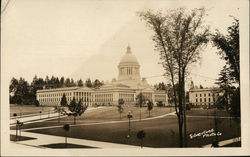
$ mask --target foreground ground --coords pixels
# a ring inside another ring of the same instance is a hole
[[[60,122],[56,119],[42,122],[24,125],[23,129],[30,132],[53,135],[60,136],[64,136],[65,133],[61,126],[67,123],[71,124],[71,127],[68,136],[74,138],[85,139],[108,142],[135,145],[140,145],[140,140],[137,139],[136,135],[139,130],[143,130],[146,132],[146,136],[143,141],[143,145],[149,147],[161,148],[168,147],[178,147],[178,125],[176,115],[160,116],[174,111],[173,109],[167,108],[159,108],[155,107],[151,112],[151,116],[150,118],[146,108],[141,108],[142,121],[140,121],[140,108],[136,107],[126,107],[121,120],[116,107],[108,107],[104,108],[101,108],[93,112],[87,112],[82,116],[77,118],[77,124],[73,125],[73,117],[66,117],[60,118]],[[211,144],[215,137],[216,136],[203,137],[201,133],[208,130],[215,129],[214,110],[210,109],[209,110],[199,109],[194,109],[187,112],[187,143],[189,147],[200,147],[207,144]],[[218,136],[219,141],[229,139],[240,136],[240,129],[239,122],[236,122],[230,118],[226,112],[221,110],[216,112],[219,117],[218,124],[218,132],[222,134]],[[128,133],[128,127],[127,112],[132,110],[133,118],[131,122],[131,127],[130,138],[127,138]],[[191,139],[191,135],[196,135],[196,136]]]

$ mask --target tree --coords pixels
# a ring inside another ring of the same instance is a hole
[[[82,87],[83,87],[83,81],[81,79],[77,81],[77,86]]]
[[[70,85],[70,87],[72,87],[76,86],[76,83],[75,83],[73,78],[71,78]]]
[[[208,42],[209,32],[209,28],[204,25],[205,8],[194,9],[189,12],[183,8],[177,8],[179,9],[170,10],[165,14],[158,12],[155,13],[151,11],[141,12],[140,11],[139,16],[148,23],[146,24],[154,31],[153,40],[155,43],[155,48],[160,54],[160,59],[166,73],[165,74],[171,83],[173,87],[175,108],[176,114],[178,118],[179,132],[179,141],[180,147],[183,147],[183,142],[187,142],[183,140],[183,133],[186,140],[185,105],[185,78],[188,73],[187,72],[191,64],[197,62],[200,57],[200,52]],[[178,92],[175,88],[176,81],[179,85]],[[179,101],[176,100],[178,94]],[[183,131],[183,123],[184,125],[184,134]]]
[[[55,82],[55,88],[59,88],[60,86],[60,82],[58,77],[56,77]]]
[[[118,101],[118,105],[117,108],[118,106],[118,111],[120,115],[120,121],[121,119],[121,114],[122,114],[124,110],[123,103],[124,105],[124,100],[120,98]]]
[[[10,99],[10,103],[12,104],[16,103],[18,98],[17,99],[16,93],[18,86],[18,80],[17,79],[13,77],[9,86]]]
[[[233,89],[232,84],[233,79],[230,74],[230,70],[227,66],[226,64],[221,71],[219,75],[219,79],[218,77],[216,84],[218,84],[221,90],[219,91],[223,93],[223,95],[219,96],[217,100],[217,105],[221,106],[222,107],[226,106],[227,108],[229,107],[230,99],[230,98],[232,94]]]
[[[93,88],[91,87],[93,86],[91,81],[89,77],[85,82],[85,86],[89,88]]]
[[[150,116],[150,112],[153,108],[153,104],[154,105],[152,101],[151,103],[150,99],[147,104],[147,109],[149,113],[149,118]]]
[[[60,122],[60,118],[61,114],[65,112],[63,108],[60,106],[55,106],[54,110],[56,110],[54,111],[58,113],[58,122]]]
[[[234,17],[234,21],[231,26],[229,26],[227,30],[229,34],[225,35],[221,34],[218,30],[216,32],[212,39],[214,44],[217,48],[219,50],[218,53],[221,57],[221,58],[225,60],[228,67],[227,70],[227,77],[231,76],[230,81],[238,83],[240,86],[240,70],[239,49],[239,20],[235,18]],[[228,97],[232,100],[231,101],[229,109],[229,113],[234,117],[239,117],[240,115],[240,87],[237,87],[236,89],[232,91],[232,95]],[[219,79],[224,82],[224,88],[228,88],[225,85],[229,83],[225,80],[223,81],[223,78],[219,78]],[[234,119],[237,120],[237,118]]]
[[[138,103],[139,107],[142,107],[146,100],[145,96],[141,93],[139,93],[136,98]]]
[[[95,88],[98,88],[104,84],[101,82],[97,79],[96,79],[93,84],[94,89]]]
[[[68,87],[70,87],[71,86],[70,81],[70,79],[68,77],[65,82],[65,86]]]
[[[63,93],[63,95],[61,99],[60,104],[62,106],[67,106],[68,105],[65,93]]]
[[[214,44],[217,48],[219,50],[218,53],[221,57],[221,58],[225,60],[230,69],[230,75],[234,78],[236,82],[240,84],[240,69],[239,50],[239,20],[235,18],[234,17],[234,21],[232,25],[228,27],[228,35],[224,35],[222,34],[217,30],[215,34],[214,36],[213,34],[212,40]]]
[[[64,87],[65,83],[64,85],[64,77],[61,77],[60,80],[60,87]]]
[[[73,98],[69,105],[68,106],[68,107],[71,112],[69,115],[73,115],[74,117],[74,124],[76,124],[76,118],[77,116],[81,116],[86,110],[88,107],[88,105],[83,105],[82,101],[81,100],[77,103],[75,99],[75,97],[73,97]]]

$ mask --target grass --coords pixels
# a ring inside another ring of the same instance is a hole
[[[86,111],[83,115],[76,117],[76,124],[81,124],[97,122],[117,121],[120,121],[120,115],[119,115],[117,107],[105,107],[107,108],[102,108],[92,111]],[[21,129],[33,128],[51,126],[55,126],[67,124],[73,124],[74,120],[73,121],[73,116],[69,117],[60,118],[60,122],[59,124],[58,119],[49,120],[47,121],[29,124],[24,124]],[[133,117],[132,119],[140,119],[140,109],[139,107],[129,106],[130,107],[125,107],[122,116],[122,121],[124,120],[128,120],[127,115],[128,111],[132,111]],[[151,112],[151,117],[159,116],[170,112],[174,110],[172,109],[171,109],[163,107],[162,108],[158,107],[154,107],[152,111]],[[141,112],[142,118],[147,118],[149,117],[148,112],[146,107],[141,107]],[[15,127],[11,127],[11,129],[15,129]]]
[[[171,116],[163,118],[157,119],[144,121],[134,122],[131,123],[131,130],[130,139],[127,138],[128,132],[128,123],[104,124],[97,125],[79,126],[71,126],[69,133],[69,137],[75,138],[92,140],[108,142],[125,144],[136,145],[140,146],[140,140],[137,139],[136,135],[138,131],[143,130],[146,132],[146,136],[143,141],[143,145],[148,147],[163,148],[174,147],[178,147],[178,131],[177,120],[175,116]],[[213,119],[201,118],[197,118],[191,117],[187,119],[187,135],[200,132],[214,128],[213,123]],[[222,133],[222,136],[219,136],[219,141],[224,140],[232,138],[240,135],[240,133],[237,129],[239,124],[234,123],[229,127],[229,119],[222,119],[219,127],[218,131]],[[207,144],[210,144],[215,137],[210,137],[206,138],[198,137],[191,139],[188,136],[188,147],[200,147]],[[53,128],[49,129],[34,130],[30,132],[33,132],[60,136],[64,136],[64,130],[61,128]]]
[[[87,149],[92,148],[96,148],[98,147],[94,147],[83,145],[79,145],[75,144],[67,143],[67,145],[64,143],[53,143],[55,144],[41,145],[39,146],[50,148],[60,148],[58,149],[63,148],[69,148],[67,149],[71,148],[69,149],[76,148],[89,148]]]
[[[41,107],[43,106],[37,106],[39,107],[32,105],[17,105],[11,104],[10,107],[10,116],[12,117],[15,112],[17,115],[18,116],[23,115],[38,114],[39,114],[40,111],[44,112],[48,112],[50,110],[54,108],[52,107],[47,106]]]
[[[101,108],[94,111],[85,112],[82,116],[77,117],[77,125],[72,125],[69,132],[69,137],[75,138],[92,140],[125,144],[140,146],[140,141],[136,136],[138,131],[143,130],[146,132],[146,136],[143,142],[143,146],[159,148],[179,147],[178,141],[179,141],[177,116],[171,116],[143,121],[131,121],[131,129],[130,138],[127,138],[128,132],[128,121],[127,115],[128,111],[132,111],[133,119],[140,119],[140,108],[132,106],[126,107],[122,116],[122,121],[126,120],[125,122],[119,123],[110,123],[94,125],[88,125],[89,123],[98,122],[120,121],[120,116],[117,110],[117,107],[111,107]],[[214,128],[214,119],[210,117],[215,113],[213,109],[206,110],[206,109],[194,109],[187,111],[187,139],[188,147],[200,147],[207,144],[211,144],[214,137],[209,137],[205,138],[201,137],[190,139],[189,134],[199,133]],[[219,120],[219,126],[218,131],[222,133],[222,136],[219,136],[219,141],[228,139],[240,136],[240,124],[228,118],[223,118]],[[25,124],[22,129],[42,127],[63,125],[68,123],[73,124],[73,117],[65,117],[60,120],[59,124],[57,119],[48,121],[30,124]],[[61,126],[58,128],[51,128],[34,130],[30,130],[30,132],[60,136],[64,136],[64,131]],[[174,111],[173,109],[162,107],[154,107],[151,113],[151,117],[162,115]],[[146,106],[141,109],[142,118],[148,118],[149,116]],[[217,114],[223,117],[227,117],[228,115],[226,111],[218,110]]]

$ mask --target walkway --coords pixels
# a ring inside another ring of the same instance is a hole
[[[19,141],[15,142],[11,142],[12,145],[18,144],[35,147],[42,148],[48,148],[40,145],[46,145],[56,143],[64,143],[65,141],[65,137],[56,136],[50,135],[40,134],[28,132],[22,132],[22,136],[37,138],[32,140]],[[129,145],[121,144],[117,144],[113,143],[96,141],[90,140],[80,139],[74,138],[70,138],[68,137],[67,139],[68,143],[72,144],[83,145],[92,147],[103,148],[141,148],[138,146]],[[15,135],[15,130],[12,130],[10,131],[12,135]],[[145,146],[144,148],[146,148]]]
[[[219,147],[231,144],[237,142],[241,141],[241,137],[237,137],[235,138],[234,138],[222,141],[219,141],[218,146],[219,144]],[[212,144],[207,144],[209,145],[204,145],[203,148],[211,148],[212,146]]]

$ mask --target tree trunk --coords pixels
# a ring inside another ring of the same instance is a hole
[[[183,117],[184,131],[183,129],[184,133],[184,145],[186,148],[187,144],[187,132],[186,117],[186,103],[185,88],[185,69],[183,69],[182,72],[182,81],[183,85],[182,88],[183,102],[183,108],[184,106],[183,113]]]
[[[17,140],[18,132],[17,125],[16,126],[16,142]]]
[[[182,126],[183,123],[181,119],[183,118],[180,117],[181,115],[178,117],[179,131],[179,146],[182,147],[183,147],[183,128],[182,130],[183,124]]]
[[[65,146],[67,149],[67,133],[65,133]]]
[[[59,111],[58,118],[58,122],[60,122],[60,113]]]
[[[179,141],[180,143],[179,142],[180,147],[183,147],[183,128],[182,130],[183,124],[183,92],[182,94],[183,90],[183,85],[182,78],[181,69],[179,65],[178,76],[179,84],[178,95],[179,103],[178,101],[179,107],[179,121],[178,119],[179,127]]]

